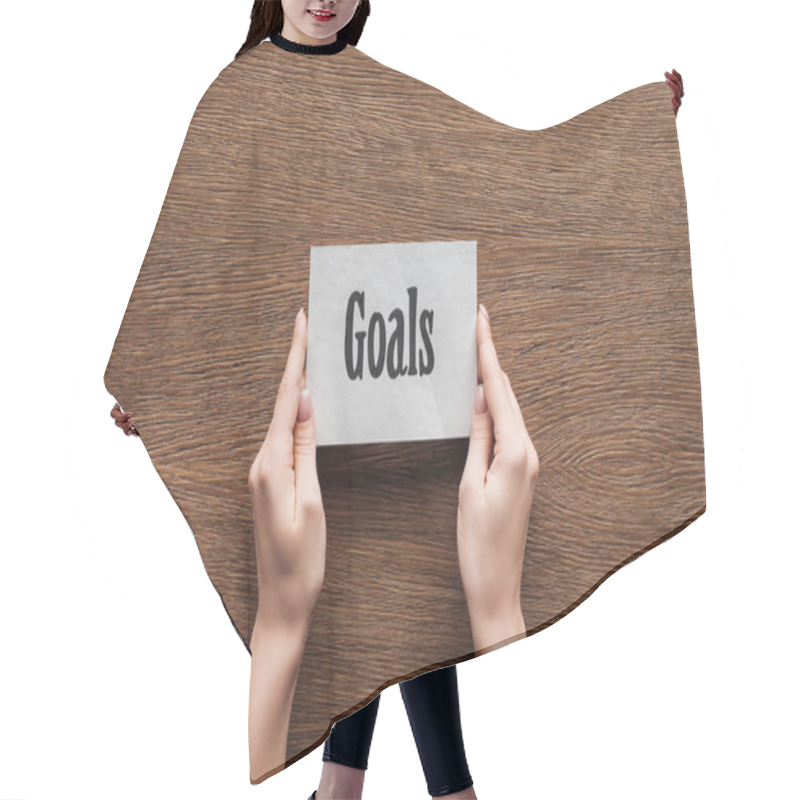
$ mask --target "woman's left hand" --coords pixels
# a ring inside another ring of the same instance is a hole
[[[459,489],[457,520],[457,550],[462,581],[468,608],[476,652],[508,639],[526,635],[526,627],[520,604],[521,578],[534,489],[539,471],[539,459],[508,377],[499,365],[486,309],[481,305],[476,324],[478,355],[478,377],[483,383],[476,388],[468,453]]]
[[[676,116],[681,103],[681,99],[684,94],[682,76],[674,69],[670,72],[665,72],[666,80],[665,82],[669,85],[673,92],[672,105]]]

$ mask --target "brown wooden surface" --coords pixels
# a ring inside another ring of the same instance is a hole
[[[511,379],[541,463],[523,569],[522,606],[528,632],[536,632],[568,613],[620,566],[683,528],[706,508],[701,408],[685,199],[670,90],[661,82],[637,88],[548,130],[527,132],[496,122],[421,82],[381,65],[352,47],[324,58],[291,53],[264,42],[224,70],[198,104],[107,368],[106,387],[134,419],[154,464],[192,528],[207,572],[245,644],[250,638],[258,596],[247,473],[267,430],[298,307],[307,307],[311,245],[478,240],[478,299],[489,308],[499,360]],[[319,448],[318,465],[328,525],[327,569],[297,684],[289,733],[288,764],[322,742],[332,722],[370,701],[382,688],[426,670],[472,657],[472,642],[456,554],[456,492],[468,446],[467,440]]]

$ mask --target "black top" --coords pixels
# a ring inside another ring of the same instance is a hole
[[[337,53],[346,48],[348,43],[346,39],[343,35],[343,29],[338,32],[336,41],[332,43],[321,45],[315,45],[299,44],[284,37],[278,32],[273,33],[270,38],[270,42],[283,49],[292,52],[310,54],[332,54]]]

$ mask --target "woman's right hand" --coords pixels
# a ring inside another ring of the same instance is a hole
[[[488,315],[482,304],[476,327],[479,384],[476,390],[468,454],[459,490],[457,533],[458,556],[463,585],[468,606],[476,651],[526,632],[520,601],[521,576],[534,488],[539,469],[538,457],[507,376],[500,367],[492,339]]]
[[[123,412],[118,402],[112,407],[111,415],[115,420],[115,424],[123,430],[126,435],[134,435],[139,436],[139,433],[131,419],[134,412]]]

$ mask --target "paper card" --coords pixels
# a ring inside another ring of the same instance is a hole
[[[350,444],[469,437],[474,393],[477,380],[476,316],[477,241],[439,241],[312,247],[310,256],[309,321],[306,381],[314,405],[317,445]]]

